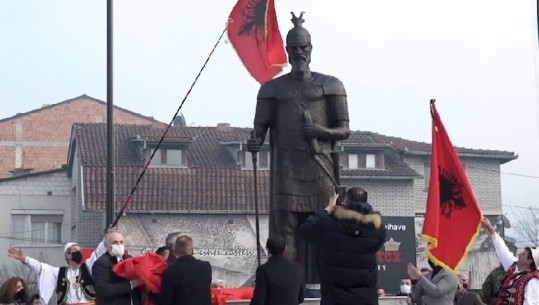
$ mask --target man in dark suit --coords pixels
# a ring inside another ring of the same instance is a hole
[[[174,232],[168,234],[165,240],[166,248],[167,246],[169,250],[169,254],[166,259],[167,263],[169,266],[176,263],[179,256],[179,254],[175,252],[175,243],[178,237],[185,235],[181,232]]]
[[[123,259],[130,258],[125,254],[124,241],[122,234],[115,232],[107,234],[105,245],[107,252],[100,257],[94,264],[92,268],[92,275],[96,292],[96,303],[110,305],[142,305],[141,291],[136,288],[143,283],[138,280],[129,281],[116,275],[113,271],[113,266]]]
[[[283,255],[286,249],[286,243],[282,237],[275,235],[268,238],[266,246],[270,256],[267,262],[257,268],[254,295],[250,303],[252,305],[297,305],[303,302],[304,298],[304,288],[303,275],[300,266],[290,261]]]
[[[176,262],[168,267],[164,272],[162,276],[162,283],[161,292],[158,297],[160,305],[211,305],[211,294],[210,287],[212,279],[212,271],[211,266],[208,262],[196,259],[193,255],[194,248],[192,240],[188,235],[183,235],[176,239],[174,252],[178,254],[178,258]]]

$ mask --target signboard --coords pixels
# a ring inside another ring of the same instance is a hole
[[[383,219],[387,232],[386,241],[377,253],[378,271],[378,287],[384,289],[387,294],[395,294],[399,292],[400,278],[408,278],[407,267],[408,263],[416,264],[416,251],[415,230],[414,217],[400,217],[384,216]]]

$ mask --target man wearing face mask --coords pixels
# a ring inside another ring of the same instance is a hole
[[[414,305],[421,305],[422,303],[413,302],[411,298],[412,298],[412,286],[411,279],[409,278],[402,278],[400,282],[400,289],[399,293],[396,294],[396,296],[404,296],[408,297],[407,302],[407,304]]]
[[[455,305],[485,305],[481,300],[478,294],[473,292],[468,291],[469,279],[469,275],[463,272],[459,272],[457,276],[458,276],[459,281],[455,295]]]
[[[57,297],[57,304],[84,304],[86,305],[95,304],[95,290],[91,274],[92,265],[98,257],[106,251],[103,242],[100,243],[87,261],[83,263],[83,257],[80,245],[69,241],[64,247],[64,256],[68,266],[60,267],[54,267],[30,257],[25,256],[22,248],[9,248],[8,255],[22,262],[30,267],[38,276],[38,286],[42,303],[47,305],[54,293]]]
[[[136,288],[143,283],[139,280],[134,280],[130,281],[116,275],[113,271],[113,266],[122,260],[130,258],[125,252],[123,235],[117,232],[111,232],[106,236],[105,243],[106,253],[101,256],[93,265],[92,274],[94,281],[97,298],[96,300],[98,304],[115,305],[142,305],[141,291]]]

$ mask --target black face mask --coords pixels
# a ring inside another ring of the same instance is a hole
[[[26,293],[24,289],[21,289],[21,290],[17,292],[16,297],[17,300],[21,301],[25,301],[24,299],[26,295]]]
[[[463,283],[462,286],[465,290],[466,289],[468,288],[468,284],[467,283]]]
[[[72,259],[72,261],[78,264],[80,264],[82,262],[83,256],[81,251],[76,251],[71,253]]]

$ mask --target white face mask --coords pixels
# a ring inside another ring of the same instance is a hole
[[[411,286],[407,285],[400,285],[400,289],[401,293],[408,294],[412,293],[411,292]]]
[[[112,245],[112,248],[110,254],[115,257],[121,258],[124,254],[125,250],[124,245]]]

